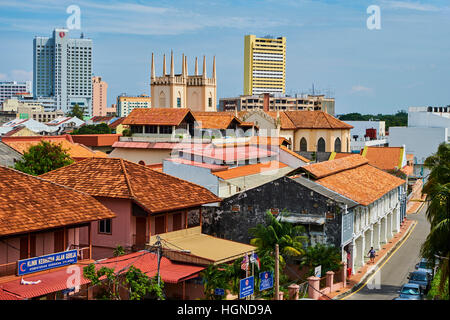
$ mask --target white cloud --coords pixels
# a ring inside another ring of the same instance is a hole
[[[418,2],[395,1],[389,1],[383,0],[382,3],[383,7],[385,7],[395,9],[407,9],[411,10],[420,11],[433,12],[440,11],[441,9],[437,7],[432,5],[422,4]]]
[[[20,70],[15,69],[8,73],[0,73],[0,80],[15,81],[23,81],[32,80],[33,76],[33,72],[32,71]]]
[[[373,88],[366,87],[361,85],[356,85],[352,87],[351,92],[352,93],[373,93]]]

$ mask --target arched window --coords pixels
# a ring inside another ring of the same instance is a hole
[[[159,107],[166,107],[166,97],[164,92],[162,90],[159,95]]]
[[[307,151],[307,142],[305,138],[303,137],[300,142],[300,151]]]
[[[335,139],[334,150],[336,152],[341,152],[341,141],[339,137]]]
[[[326,147],[325,142],[326,141],[322,138],[321,137],[318,141],[317,147],[317,151],[320,152],[325,152]]]

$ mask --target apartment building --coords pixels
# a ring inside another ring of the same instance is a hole
[[[31,93],[32,91],[32,86],[31,81],[0,81],[0,106],[6,100],[11,98],[21,93]]]
[[[120,117],[125,117],[129,115],[133,109],[138,108],[151,108],[152,104],[152,98],[148,96],[143,94],[138,96],[128,96],[125,94],[120,95],[122,96],[117,97],[117,115]]]
[[[286,37],[281,37],[275,38],[268,36],[258,38],[254,35],[246,35],[244,39],[244,95],[251,95],[265,93],[285,93],[285,77],[286,55]]]

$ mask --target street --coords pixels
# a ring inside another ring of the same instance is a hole
[[[419,262],[420,258],[420,250],[421,246],[429,232],[430,227],[425,214],[427,208],[425,204],[417,214],[409,214],[407,218],[413,220],[417,221],[417,224],[405,242],[393,254],[385,264],[380,264],[381,268],[373,278],[369,282],[369,284],[364,286],[361,290],[354,294],[344,299],[346,300],[391,300],[399,295],[397,292],[403,284],[408,282],[407,275],[414,270],[415,264]],[[377,282],[382,284],[377,287]]]

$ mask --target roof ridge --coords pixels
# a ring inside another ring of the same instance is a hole
[[[122,158],[119,158],[120,164],[126,181],[127,187],[129,191],[131,199],[135,200],[135,199],[131,184],[130,185],[130,180],[128,175],[127,172],[124,162]]]
[[[334,127],[332,123],[330,121],[328,116],[332,116],[322,111],[318,111],[322,113],[320,114],[323,115],[323,116],[326,120],[329,125],[330,128],[334,129]]]

